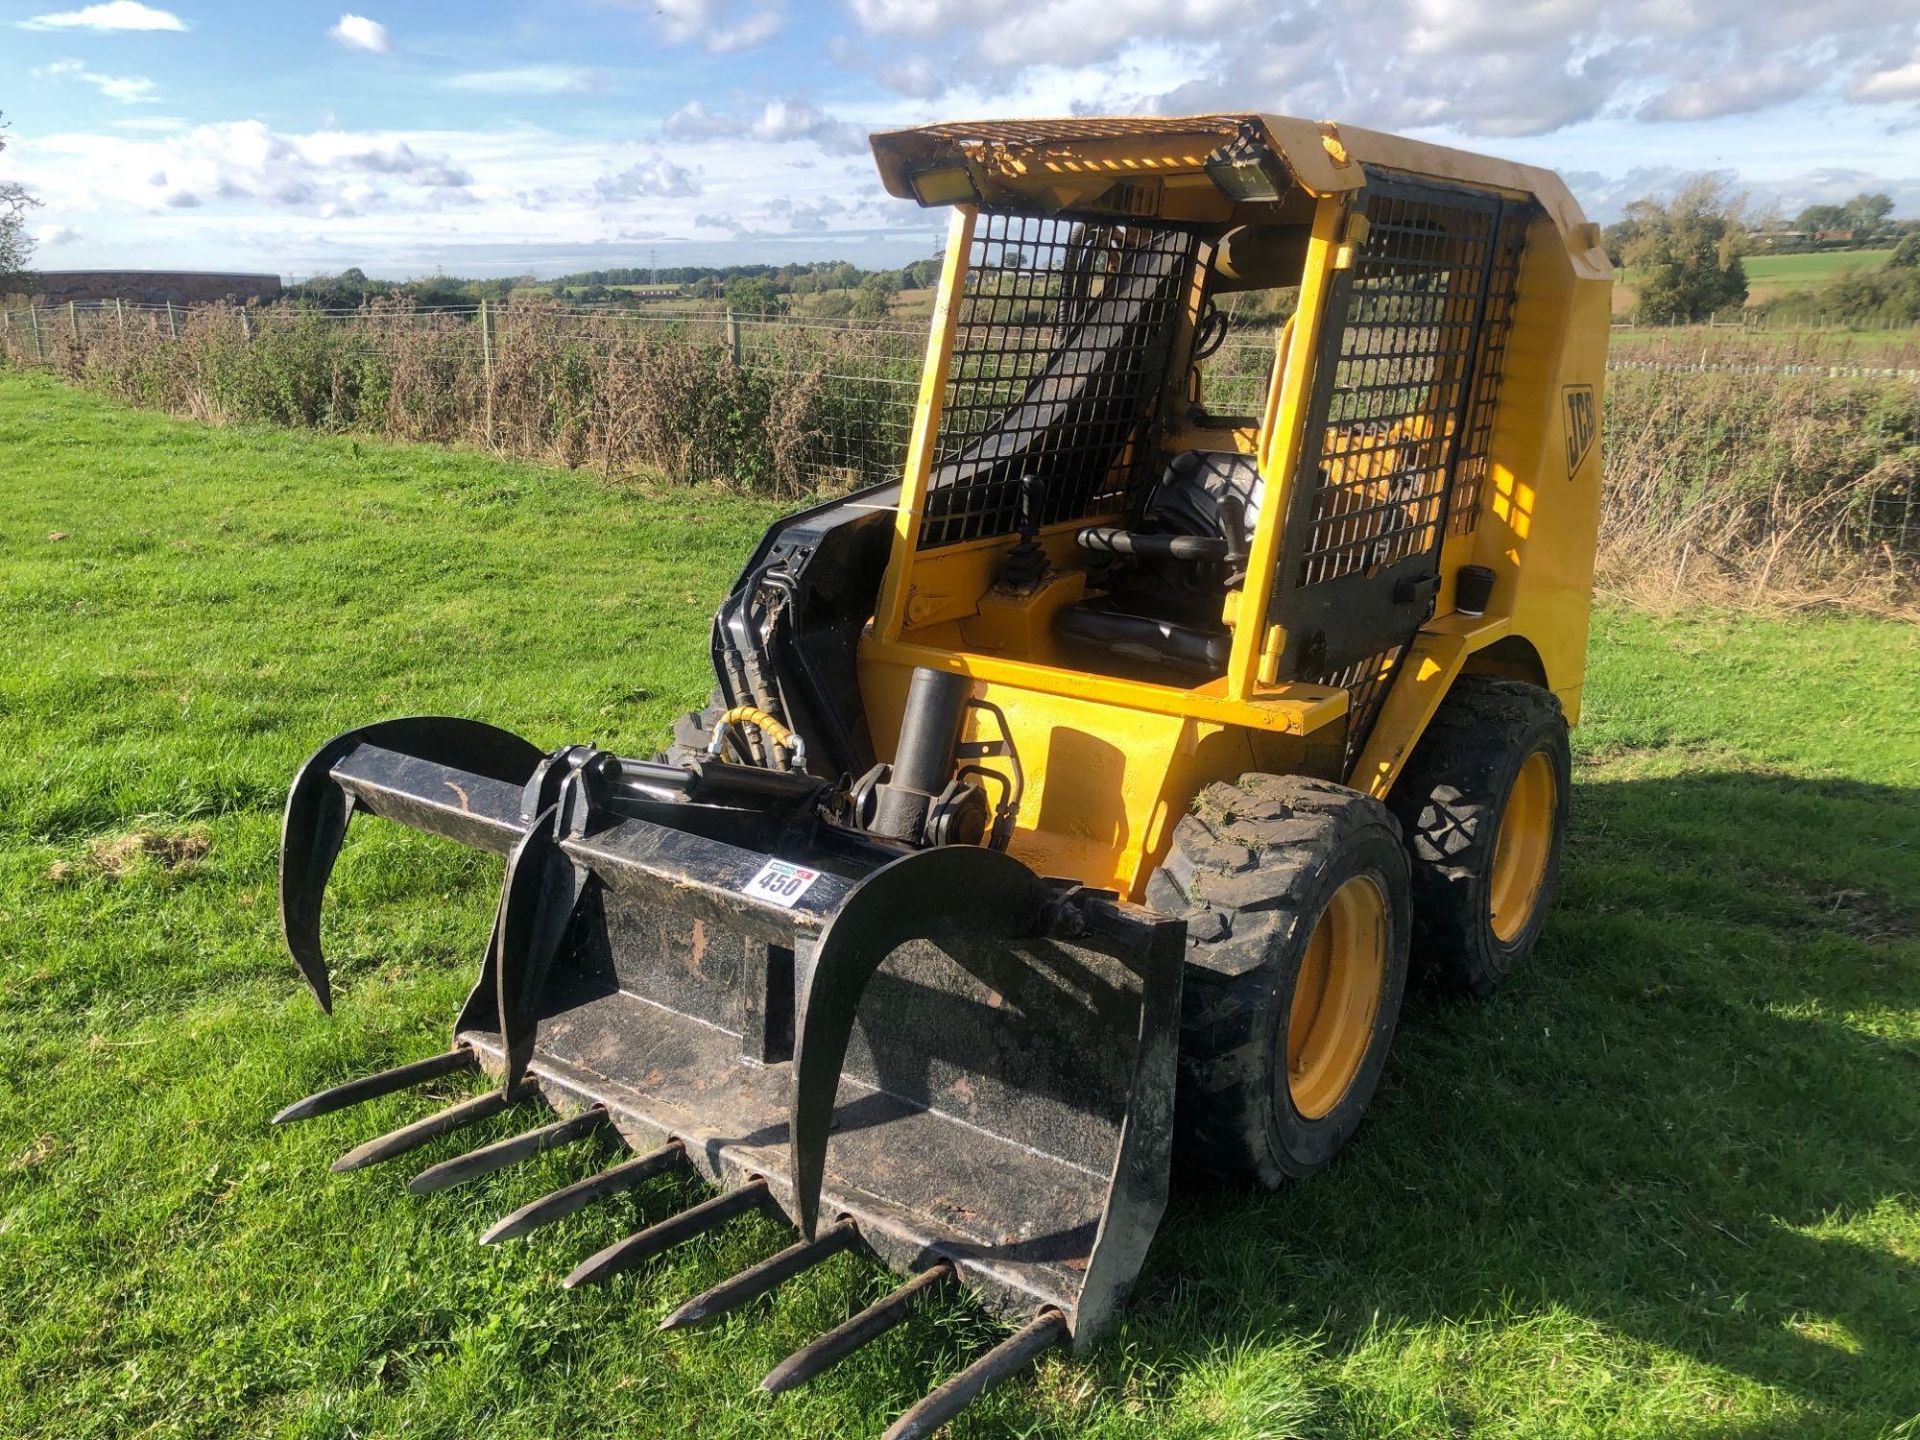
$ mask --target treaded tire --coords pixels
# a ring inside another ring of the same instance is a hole
[[[1398,825],[1380,802],[1343,786],[1307,777],[1253,774],[1204,788],[1174,832],[1167,858],[1149,880],[1145,899],[1157,910],[1189,919],[1176,1124],[1183,1162],[1271,1187],[1325,1167],[1357,1129],[1384,1067],[1404,991],[1410,934],[1406,860]],[[1314,1119],[1299,1112],[1287,1077],[1288,1027],[1296,981],[1314,929],[1337,892],[1357,875],[1373,879],[1383,901],[1384,965],[1365,1052],[1337,1104]]]
[[[702,710],[686,712],[674,720],[672,740],[668,748],[655,758],[671,763],[683,765],[705,755],[715,726],[726,709],[726,704],[717,687],[711,693],[707,706]]]
[[[1468,674],[1457,679],[1426,729],[1387,799],[1407,838],[1414,912],[1413,956],[1418,972],[1444,986],[1485,998],[1530,954],[1550,909],[1561,866],[1571,793],[1568,727],[1560,701],[1550,690],[1523,682]],[[1525,920],[1504,939],[1494,931],[1492,887],[1500,827],[1523,767],[1534,755],[1543,755],[1553,774],[1552,829],[1545,866]]]
[[[714,729],[729,706],[716,686],[705,709],[687,712],[675,719],[672,740],[668,748],[654,756],[656,760],[678,765],[685,765],[706,756]],[[760,763],[760,743],[757,732],[750,732],[744,742],[753,747],[755,763]],[[737,743],[729,749],[737,759]]]

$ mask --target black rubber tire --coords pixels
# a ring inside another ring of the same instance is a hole
[[[713,732],[728,707],[717,686],[711,693],[707,706],[703,710],[687,712],[675,720],[672,740],[668,749],[656,755],[654,759],[678,765],[685,765],[696,759],[706,757]],[[753,763],[763,763],[759,753],[762,746],[757,733],[749,729],[743,740],[754,750]],[[729,747],[731,758],[739,759],[737,744]]]
[[[675,719],[670,747],[655,758],[674,764],[685,764],[706,754],[713,730],[727,707],[717,687],[711,693],[708,705],[702,710],[687,712]]]
[[[1400,822],[1408,846],[1414,913],[1413,957],[1417,973],[1443,987],[1485,998],[1531,953],[1551,906],[1562,861],[1571,795],[1568,726],[1559,699],[1549,690],[1521,681],[1464,674],[1451,687],[1390,793],[1387,802]],[[1522,765],[1535,753],[1547,755],[1557,787],[1552,839],[1543,878],[1525,925],[1505,942],[1493,932],[1490,886],[1500,822]]]
[[[1174,832],[1168,855],[1149,880],[1145,899],[1161,913],[1186,917],[1189,925],[1176,1122],[1177,1143],[1183,1163],[1272,1186],[1323,1168],[1354,1134],[1376,1089],[1390,1046],[1406,983],[1410,929],[1407,865],[1398,825],[1381,803],[1347,787],[1308,777],[1252,774],[1204,788]],[[1383,978],[1370,1041],[1342,1098],[1320,1118],[1304,1117],[1295,1106],[1285,1073],[1287,1023],[1303,952],[1328,902],[1346,881],[1361,873],[1373,877],[1384,899],[1388,933]]]

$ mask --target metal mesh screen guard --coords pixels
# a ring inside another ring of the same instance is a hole
[[[1347,759],[1352,761],[1365,741],[1401,654],[1424,615],[1391,599],[1399,580],[1433,572],[1445,528],[1463,534],[1477,522],[1529,211],[1500,197],[1370,176],[1367,232],[1337,310],[1339,325],[1321,359],[1332,368],[1315,402],[1322,428],[1314,461],[1302,473],[1305,503],[1292,517],[1305,531],[1291,549],[1280,582],[1296,594],[1295,623],[1324,627],[1325,661],[1304,667],[1301,678],[1346,688],[1350,696]]]
[[[919,541],[924,549],[1014,532],[1019,524],[1022,480],[1031,479],[1039,525],[1128,510],[1144,453],[1142,438],[1164,379],[1193,246],[1190,235],[1170,229],[983,213],[977,220],[959,305],[956,333]]]
[[[1294,582],[1311,586],[1429,551],[1437,544],[1442,500],[1479,335],[1499,210],[1498,203],[1466,204],[1389,193],[1372,197],[1369,233],[1353,275],[1323,438],[1311,527]]]

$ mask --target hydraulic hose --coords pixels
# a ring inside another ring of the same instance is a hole
[[[779,720],[765,711],[753,706],[736,706],[727,710],[716,723],[708,749],[709,755],[722,756],[728,729],[735,724],[749,724],[759,729],[773,745],[790,752],[792,768],[804,771],[806,764],[806,751],[804,741]]]

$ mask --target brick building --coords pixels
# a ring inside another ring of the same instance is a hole
[[[279,296],[283,287],[278,275],[239,273],[126,269],[100,270],[40,271],[30,275],[28,283],[35,287],[33,301],[43,305],[118,299],[132,303],[172,303],[179,305],[225,301],[244,303],[251,300],[271,301]]]

